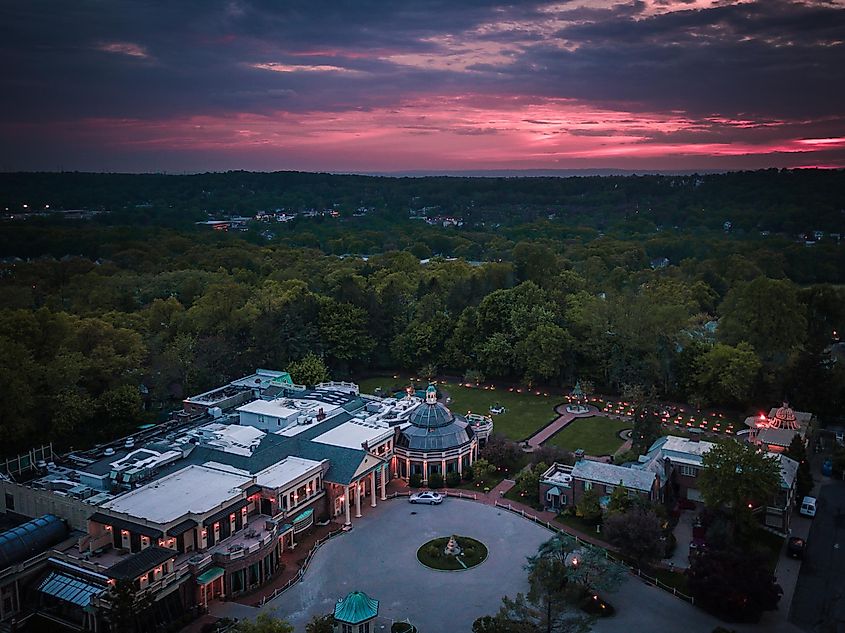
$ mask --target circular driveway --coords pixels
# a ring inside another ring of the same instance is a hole
[[[498,612],[502,596],[528,591],[525,558],[535,553],[540,544],[552,536],[551,532],[507,511],[470,501],[448,498],[439,506],[413,505],[401,498],[383,502],[376,508],[366,508],[364,518],[353,519],[354,530],[325,543],[315,555],[302,581],[261,609],[287,620],[300,632],[313,616],[332,612],[336,601],[354,590],[361,590],[380,601],[379,616],[400,620],[408,618],[422,631],[470,631],[475,618]],[[427,540],[452,534],[466,535],[481,540],[488,548],[490,554],[484,563],[467,571],[445,572],[428,569],[416,560],[416,550]]]

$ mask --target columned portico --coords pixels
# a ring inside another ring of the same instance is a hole
[[[380,480],[380,497],[382,501],[386,500],[386,481],[388,473],[388,468],[387,464],[383,464],[382,468]]]
[[[350,496],[350,487],[348,484],[345,488],[345,514],[346,524],[349,525],[351,524],[350,508],[351,501]]]
[[[372,470],[370,477],[370,483],[371,503],[371,507],[376,507],[376,470]]]
[[[355,500],[356,510],[355,517],[359,519],[362,515],[361,510],[361,482],[355,482]]]

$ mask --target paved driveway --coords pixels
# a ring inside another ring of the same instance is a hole
[[[539,545],[551,536],[550,532],[508,512],[474,502],[448,498],[439,506],[420,506],[398,499],[382,503],[375,509],[369,509],[366,517],[356,520],[354,530],[330,541],[318,551],[303,581],[263,607],[292,622],[299,632],[312,616],[332,612],[336,600],[353,590],[361,590],[380,601],[380,615],[399,620],[407,617],[423,631],[469,631],[476,617],[497,612],[502,596],[528,591],[526,575],[523,569],[526,557],[536,552]],[[488,559],[476,568],[459,572],[439,572],[423,567],[416,559],[416,549],[429,539],[454,533],[473,537],[485,543],[489,550]]]
[[[806,631],[845,632],[845,482],[831,480],[820,489],[818,513],[813,522],[807,543],[808,548],[800,572],[792,604],[791,620]]]

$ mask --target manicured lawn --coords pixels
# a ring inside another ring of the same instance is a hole
[[[558,515],[556,521],[575,530],[595,537],[596,538],[601,538],[600,534],[596,532],[596,523],[585,521],[583,518],[569,515],[568,513]]]
[[[505,493],[504,498],[508,500],[527,505],[541,512],[543,509],[539,502],[538,494],[522,496],[516,487],[515,487]]]
[[[499,433],[518,441],[526,439],[557,417],[553,407],[565,399],[560,395],[548,395],[511,391],[500,389],[492,390],[481,387],[468,388],[454,383],[438,383],[439,387],[447,392],[451,398],[449,406],[454,412],[463,415],[469,412],[488,414],[491,406],[497,405],[505,407],[506,412],[492,417],[494,421],[494,432]],[[394,379],[391,375],[366,379],[358,381],[362,393],[374,393],[377,387],[389,390],[398,385],[410,383],[408,377]],[[426,383],[419,380],[414,387],[424,390]]]
[[[623,440],[618,436],[621,430],[631,428],[632,424],[630,421],[621,421],[600,416],[576,419],[562,430],[549,439],[547,443],[561,447],[571,451],[583,449],[586,454],[596,456],[611,455],[623,444]]]

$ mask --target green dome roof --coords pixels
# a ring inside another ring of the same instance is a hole
[[[378,613],[379,601],[371,598],[365,593],[358,591],[354,591],[336,603],[334,614],[335,619],[343,623],[355,625],[366,621],[376,617]]]

